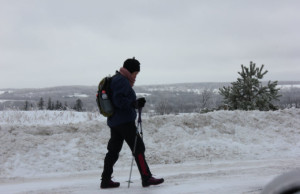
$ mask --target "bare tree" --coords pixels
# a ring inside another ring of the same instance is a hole
[[[205,89],[201,94],[200,97],[200,110],[209,108],[209,104],[208,104],[213,94],[210,90]]]
[[[286,89],[281,92],[282,96],[281,96],[279,104],[281,108],[292,108],[290,107],[300,108],[300,89],[298,88],[290,87],[292,88]]]
[[[172,110],[170,109],[172,109],[167,100],[165,99],[161,100],[156,106],[155,109],[156,113],[162,115],[171,113]]]

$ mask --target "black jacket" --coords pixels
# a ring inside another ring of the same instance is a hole
[[[119,73],[117,73],[117,75],[113,77],[110,85],[111,89],[111,97],[112,103],[114,107],[114,114],[106,120],[109,127],[113,127],[126,123],[131,122],[136,120],[137,114],[135,109],[133,105],[136,99],[136,94],[132,87],[131,86],[128,79]]]

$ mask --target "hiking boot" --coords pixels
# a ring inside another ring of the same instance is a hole
[[[142,185],[143,187],[147,187],[151,185],[156,185],[160,184],[164,182],[164,179],[163,178],[157,179],[153,177],[148,178],[150,179],[144,180],[142,181]]]
[[[102,179],[101,183],[100,188],[104,189],[109,188],[116,188],[120,186],[120,183],[119,182],[115,182],[110,179],[108,179],[108,180]]]

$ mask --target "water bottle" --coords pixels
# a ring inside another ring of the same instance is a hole
[[[105,90],[102,90],[102,95],[101,96],[103,100],[109,99],[108,98],[108,97]]]

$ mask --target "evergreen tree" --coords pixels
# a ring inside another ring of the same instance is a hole
[[[65,102],[63,108],[63,110],[67,110],[68,109],[68,105],[67,102]]]
[[[59,101],[57,101],[55,107],[56,110],[61,110],[62,108],[62,103]]]
[[[279,89],[276,88],[277,85],[277,81],[273,82],[269,81],[266,87],[260,81],[263,77],[268,71],[263,71],[264,66],[263,64],[260,68],[256,68],[256,64],[250,61],[250,68],[242,66],[241,64],[242,72],[238,72],[241,77],[242,78],[238,78],[236,82],[231,83],[233,86],[224,87],[219,90],[220,94],[224,97],[224,103],[227,104],[228,108],[232,110],[238,109],[243,110],[260,110],[264,111],[271,110],[275,110],[278,108],[272,103],[280,97],[278,94]]]
[[[26,99],[24,107],[25,112],[26,111],[30,110],[29,109],[29,103]]]
[[[77,99],[73,109],[80,112],[81,111],[83,110],[82,105],[82,101],[79,99]]]
[[[48,101],[47,110],[53,110],[51,98],[49,98]]]
[[[41,96],[39,103],[38,101],[38,106],[39,110],[43,110],[44,108],[44,101],[42,97]]]

